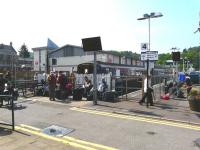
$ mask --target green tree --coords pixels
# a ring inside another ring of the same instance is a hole
[[[19,56],[23,58],[29,58],[30,56],[30,54],[26,45],[24,44],[23,44],[20,49],[19,52]]]
[[[172,58],[171,54],[169,53],[165,53],[167,54],[159,54],[157,64],[165,65],[163,64],[165,64],[167,60],[171,60]]]

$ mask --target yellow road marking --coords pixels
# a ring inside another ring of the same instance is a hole
[[[193,125],[185,123],[173,122],[174,121],[160,120],[151,118],[147,118],[139,116],[133,116],[120,114],[116,114],[109,112],[100,111],[94,110],[85,109],[73,107],[73,108],[70,109],[72,110],[93,114],[99,115],[112,117],[117,118],[123,119],[134,120],[139,121],[152,123],[165,125],[177,127],[191,129],[200,131],[200,126],[196,125]]]
[[[20,126],[26,128],[37,131],[40,131],[40,129],[35,127],[23,124],[20,124]]]
[[[16,130],[21,130],[38,136],[48,139],[53,140],[59,142],[63,142],[61,143],[67,144],[71,146],[80,148],[86,150],[100,150],[98,149],[107,150],[119,150],[111,147],[110,147],[94,143],[81,140],[73,138],[68,136],[64,136],[63,138],[59,135],[57,135],[57,137],[50,136],[40,132],[41,130],[41,129],[31,126],[23,124],[20,124],[20,126],[15,126]],[[80,145],[82,144],[86,144],[84,145]],[[88,145],[88,146],[84,146],[87,145]],[[88,147],[91,146],[93,147]]]
[[[19,130],[27,132],[41,137],[52,140],[59,142],[61,142],[65,144],[69,145],[73,147],[80,148],[86,150],[97,150],[97,149],[90,147],[79,144],[72,142],[68,141],[64,139],[59,138],[47,135],[46,134],[35,131],[34,131],[24,128],[18,126],[14,127],[17,129],[15,130]]]
[[[117,149],[102,145],[98,144],[85,141],[81,140],[66,136],[64,136],[64,138],[70,141],[82,144],[90,145],[94,147],[99,148],[106,150],[117,150]]]

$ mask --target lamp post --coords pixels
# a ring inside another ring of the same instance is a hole
[[[148,44],[149,42],[149,47],[148,51],[150,51],[150,19],[152,18],[156,18],[164,16],[161,14],[163,13],[157,12],[158,13],[153,12],[149,14],[144,14],[142,18],[138,18],[137,20],[144,20],[148,19],[148,27],[149,37],[149,41]],[[148,80],[149,76],[148,78],[149,74],[149,59],[147,59],[147,89],[149,86],[149,82],[148,84],[149,80],[148,82],[149,78]]]

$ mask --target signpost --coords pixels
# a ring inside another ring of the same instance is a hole
[[[145,52],[148,51],[149,47],[148,48],[148,43],[141,43],[141,52]]]
[[[93,51],[94,53],[94,62],[93,66],[94,64],[93,75],[93,104],[96,105],[97,105],[97,76],[96,61],[97,57],[96,59],[96,51],[100,51],[102,50],[101,39],[100,37],[91,37],[93,38],[88,38],[82,39],[83,48],[85,52],[89,51]]]
[[[145,52],[141,52],[141,61],[147,61],[147,59],[151,61],[155,61],[158,60],[158,51],[147,51]]]

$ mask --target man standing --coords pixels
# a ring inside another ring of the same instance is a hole
[[[51,71],[49,76],[48,77],[49,92],[49,100],[51,100],[55,101],[55,95],[56,81],[56,76],[55,76],[53,71]]]
[[[153,99],[152,95],[153,89],[151,87],[151,82],[150,84],[151,78],[151,76],[149,76],[148,79],[149,79],[148,84],[148,88],[147,85],[147,77],[145,77],[144,82],[144,94],[142,98],[139,102],[139,103],[141,106],[143,102],[144,104],[146,97],[147,99],[147,103],[150,103],[150,106],[153,106]]]

